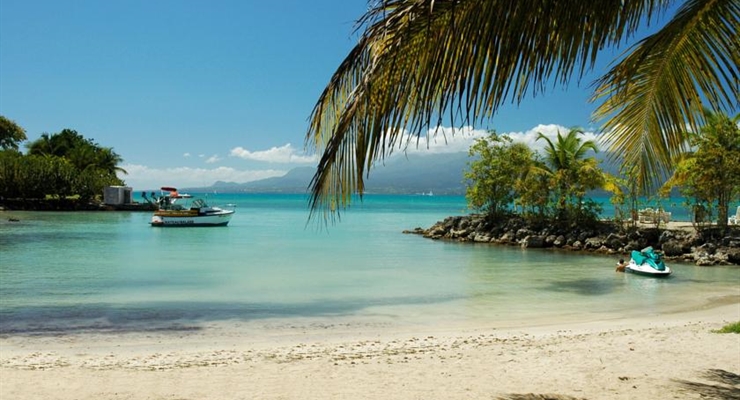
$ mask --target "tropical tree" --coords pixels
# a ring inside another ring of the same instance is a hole
[[[565,220],[572,216],[577,219],[581,217],[584,210],[584,199],[587,191],[603,186],[605,182],[604,175],[598,165],[600,163],[593,157],[586,157],[589,151],[598,152],[598,148],[595,142],[591,140],[582,141],[579,136],[583,134],[583,129],[573,128],[564,136],[558,131],[556,142],[552,141],[539,131],[537,140],[543,139],[546,143],[544,161],[544,172],[550,179],[550,184],[556,197],[556,218]]]
[[[476,158],[469,163],[470,168],[464,175],[468,182],[466,193],[468,203],[472,208],[485,211],[489,217],[496,218],[509,211],[510,207],[518,196],[516,192],[517,182],[524,177],[533,161],[533,152],[525,144],[515,143],[507,136],[497,136],[493,131],[488,137],[476,139],[469,151],[469,156]]]
[[[525,167],[521,178],[514,185],[519,198],[515,199],[515,204],[521,207],[523,216],[535,218],[538,222],[545,220],[554,214],[554,208],[550,202],[550,199],[552,191],[550,187],[550,178],[548,175],[546,166],[540,154],[535,151],[531,163]]]
[[[693,206],[701,213],[711,212],[716,203],[717,215],[717,225],[721,228],[725,228],[727,224],[730,202],[740,198],[740,128],[737,123],[740,119],[740,113],[732,119],[723,113],[714,113],[707,110],[705,119],[707,122],[697,133],[692,135],[690,142],[695,151],[684,155],[677,164],[677,168],[672,176],[663,187],[663,191],[667,191],[677,186],[681,188],[683,195],[694,202]]]
[[[565,85],[593,68],[599,52],[619,45],[672,6],[680,4],[676,15],[661,29],[629,49],[625,57],[597,82],[593,100],[601,103],[594,116],[605,122],[609,148],[625,155],[625,163],[637,165],[641,185],[655,184],[660,176],[670,170],[673,157],[685,150],[684,126],[698,127],[702,120],[702,99],[714,110],[737,107],[740,94],[740,51],[740,3],[736,0],[611,0],[607,1],[555,0],[383,0],[374,2],[358,23],[359,41],[336,70],[318,100],[311,115],[306,143],[321,155],[311,186],[313,209],[348,204],[353,192],[363,193],[365,175],[375,163],[391,153],[408,132],[417,136],[445,122],[453,126],[477,122],[494,116],[503,104],[520,102],[558,83]]]
[[[91,139],[87,139],[74,130],[69,129],[65,129],[56,134],[51,134],[45,133],[38,139],[28,145],[29,154],[34,155],[42,155],[63,157],[69,160],[78,170],[83,171],[90,168],[99,169],[110,175],[114,176],[118,172],[126,173],[126,171],[117,165],[124,160],[111,148],[103,147],[99,145]]]
[[[635,165],[629,166],[623,165],[620,169],[620,176],[616,176],[606,175],[606,189],[613,194],[610,201],[615,207],[615,221],[621,223],[627,221],[632,228],[636,227],[638,220],[638,208],[640,201],[640,197],[643,193],[636,176],[637,169]]]
[[[24,198],[34,198],[40,195],[51,195],[61,198],[77,194],[83,202],[101,194],[105,186],[123,184],[122,180],[116,176],[118,172],[127,173],[119,165],[122,161],[121,157],[110,148],[100,146],[91,139],[87,139],[74,130],[65,129],[56,134],[45,133],[38,139],[28,144],[28,155],[21,160],[6,158],[1,160],[0,171],[13,171],[0,176],[3,185],[9,188],[15,188],[14,192]],[[39,192],[36,186],[37,179],[23,180],[18,177],[26,177],[32,170],[35,177],[43,177],[43,191]]]
[[[50,134],[46,133],[42,134],[40,138],[28,144],[28,153],[32,155],[44,155],[62,157],[66,157],[77,148],[90,147],[96,145],[91,141],[86,139],[74,130],[68,129],[64,129],[60,132],[55,134]]]
[[[13,121],[5,117],[0,115],[0,148],[6,150],[10,149],[17,150],[18,148],[18,143],[27,140],[25,130]]]

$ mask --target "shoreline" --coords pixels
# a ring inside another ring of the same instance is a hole
[[[608,220],[602,220],[592,225],[576,226],[572,225],[568,226],[533,223],[518,216],[494,221],[482,214],[471,214],[446,217],[427,228],[417,227],[410,230],[403,230],[403,234],[414,234],[433,240],[475,243],[486,243],[494,245],[517,246],[524,248],[563,250],[576,253],[585,252],[614,255],[629,258],[631,251],[650,247],[660,251],[666,261],[692,262],[700,266],[723,265],[740,265],[740,227],[731,224],[723,231],[718,231],[715,224],[698,231],[691,223],[683,221],[662,222],[660,226],[638,222],[634,227],[625,227]]]
[[[549,394],[558,399],[698,398],[702,395],[722,393],[737,396],[740,391],[740,339],[737,334],[712,333],[728,323],[740,321],[740,299],[735,297],[698,309],[654,315],[579,322],[535,321],[526,326],[499,329],[487,323],[422,326],[396,326],[352,324],[321,325],[310,321],[268,321],[275,329],[257,332],[254,327],[232,321],[211,324],[199,331],[78,334],[47,336],[6,335],[0,338],[0,398],[47,399],[193,399],[266,398],[270,399],[381,398],[401,399],[436,398],[535,399],[539,397],[513,397],[522,394]]]

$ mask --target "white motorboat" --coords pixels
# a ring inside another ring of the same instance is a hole
[[[209,206],[204,199],[199,198],[191,201],[192,196],[188,194],[179,194],[176,188],[168,187],[161,187],[163,194],[159,197],[155,199],[158,208],[154,213],[150,222],[151,226],[162,227],[189,227],[212,226],[226,226],[230,221],[235,211],[217,207]]]
[[[651,246],[641,251],[632,251],[630,262],[625,266],[625,271],[628,272],[641,275],[657,277],[667,277],[672,273],[671,269],[665,265],[661,255],[655,252]]]

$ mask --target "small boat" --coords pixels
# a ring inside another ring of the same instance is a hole
[[[154,199],[158,207],[154,213],[150,222],[151,226],[162,227],[187,227],[210,226],[226,226],[229,222],[235,211],[209,206],[204,199],[199,198],[191,201],[192,196],[188,194],[182,194],[178,193],[177,189],[172,187],[161,187],[162,195]]]
[[[640,251],[632,251],[630,261],[625,268],[625,271],[628,272],[641,275],[659,277],[664,277],[669,276],[672,272],[670,268],[666,266],[662,258],[661,254],[655,252],[652,247],[648,247]]]

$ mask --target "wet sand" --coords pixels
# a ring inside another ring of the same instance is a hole
[[[506,329],[485,325],[390,326],[370,323],[323,323],[316,321],[262,321],[257,324],[226,322],[208,325],[194,330],[115,333],[74,333],[50,336],[6,335],[0,339],[0,399],[439,399],[662,399],[737,398],[740,394],[740,335],[712,332],[731,322],[740,321],[740,302],[736,297],[704,309],[645,317],[561,324],[550,322]]]

